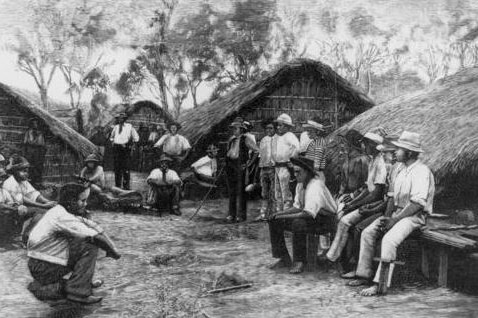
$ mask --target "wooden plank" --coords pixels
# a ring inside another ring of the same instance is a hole
[[[300,100],[333,100],[333,98],[329,97],[323,97],[303,96],[299,96],[290,95],[286,96],[267,96],[264,98],[269,99],[281,99]]]
[[[319,241],[319,236],[314,234],[307,234],[307,265],[306,267],[307,271],[312,272],[316,270],[317,266],[317,256]]]
[[[447,285],[448,264],[448,249],[445,247],[440,247],[439,252],[439,258],[438,279],[438,285],[441,287],[446,287]]]
[[[428,253],[427,249],[425,245],[421,244],[421,269],[422,273],[427,279],[430,277],[429,274],[429,264]]]
[[[457,236],[452,233],[448,232],[447,233],[443,233],[439,231],[434,231],[426,230],[421,233],[421,238],[432,242],[441,244],[456,248],[465,250],[466,249],[477,249],[477,242],[473,240]]]

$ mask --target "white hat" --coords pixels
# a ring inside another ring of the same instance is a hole
[[[404,131],[401,135],[398,141],[391,141],[393,142],[391,143],[400,148],[403,148],[411,151],[420,153],[424,152],[424,151],[421,146],[420,135],[417,133],[412,132]]]
[[[324,131],[326,127],[323,125],[311,120],[308,120],[304,125],[303,123],[303,128],[311,128],[316,129],[322,131]]]
[[[364,138],[366,138],[377,143],[378,144],[382,144],[383,142],[383,137],[376,133],[371,132],[367,132],[364,136]]]
[[[284,113],[280,115],[279,115],[276,120],[277,123],[282,123],[289,126],[294,126],[292,122],[292,120],[290,116]]]

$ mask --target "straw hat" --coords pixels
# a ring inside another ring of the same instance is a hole
[[[400,148],[406,149],[411,151],[421,153],[425,151],[421,148],[421,144],[420,135],[417,133],[406,131],[405,131],[401,134],[400,138],[396,141],[391,141],[393,142],[391,143]]]
[[[13,172],[24,169],[29,168],[30,166],[29,162],[23,157],[19,156],[14,156],[10,158],[10,163],[7,165],[6,170],[9,172]]]
[[[301,156],[297,158],[292,158],[290,159],[291,163],[304,169],[308,171],[313,174],[315,173],[314,168],[314,161],[310,159]]]
[[[325,131],[326,128],[330,128],[329,127],[328,125],[327,127],[317,122],[312,120],[308,120],[304,125],[303,123],[303,128],[310,128],[315,129],[321,131]]]
[[[164,154],[162,154],[159,160],[159,162],[164,162],[164,161],[168,162],[172,162],[173,160],[168,156]]]
[[[250,131],[253,127],[252,123],[251,123],[248,121],[244,121],[243,123],[246,129],[246,130]]]
[[[391,152],[396,150],[397,148],[396,146],[392,144],[393,141],[397,141],[399,138],[399,136],[395,135],[388,135],[384,137],[384,142],[376,147],[377,150],[383,152]]]
[[[230,127],[237,127],[241,128],[246,129],[246,125],[245,127],[244,122],[242,118],[240,117],[236,117],[232,123],[231,122]]]
[[[93,162],[99,163],[101,161],[99,157],[95,154],[91,154],[89,155],[88,155],[84,161],[86,162],[84,163]]]
[[[292,127],[294,126],[292,120],[290,116],[284,113],[280,115],[279,115],[276,120],[277,123],[281,123]]]

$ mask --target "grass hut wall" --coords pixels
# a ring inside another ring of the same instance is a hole
[[[230,135],[229,126],[236,116],[240,116],[253,123],[254,127],[253,131],[258,141],[264,135],[260,123],[264,118],[275,118],[282,113],[286,113],[290,115],[296,125],[294,132],[298,134],[302,131],[300,123],[315,117],[319,117],[332,123],[336,127],[348,121],[358,114],[373,106],[373,102],[365,95],[326,65],[317,61],[306,59],[301,59],[286,64],[280,65],[275,70],[256,81],[243,84],[222,97],[181,114],[178,120],[183,128],[182,132],[190,141],[194,149],[187,161],[192,161],[205,154],[205,149],[210,142],[214,142],[220,145],[220,157],[224,157],[227,140]]]
[[[418,92],[401,96],[374,107],[358,116],[332,134],[333,139],[337,140],[337,135],[352,128],[364,133],[372,127],[381,126],[393,134],[399,134],[404,130],[416,132],[421,135],[421,141],[425,151],[421,156],[422,160],[432,169],[438,186],[437,191],[442,199],[459,196],[465,198],[459,203],[465,203],[466,198],[476,200],[478,187],[478,68],[469,68],[440,80],[428,88]],[[338,159],[338,153],[331,148],[333,165],[337,165]]]
[[[72,175],[80,169],[83,164],[83,160],[88,154],[98,152],[97,147],[64,123],[39,107],[36,101],[31,99],[23,91],[15,89],[0,83],[0,151],[7,157],[15,153],[22,154],[23,150],[22,144],[24,135],[28,128],[28,123],[33,117],[38,119],[44,131],[45,135],[47,149],[44,167],[44,181],[53,182],[66,182],[72,180]]]

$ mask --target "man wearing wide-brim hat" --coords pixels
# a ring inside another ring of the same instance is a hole
[[[397,176],[393,185],[393,196],[394,204],[386,214],[375,221],[362,232],[360,255],[356,273],[359,279],[355,281],[355,286],[362,284],[372,284],[372,286],[363,290],[361,294],[365,296],[378,295],[381,291],[378,286],[382,266],[390,267],[390,278],[394,268],[389,264],[396,260],[397,248],[411,233],[425,225],[427,215],[433,213],[433,202],[435,190],[435,184],[433,175],[430,169],[418,159],[419,154],[423,152],[419,133],[404,131],[398,140],[391,142],[398,148],[396,152],[397,160],[404,166]],[[382,233],[386,233],[381,240],[380,264],[374,276],[373,267],[373,261],[377,239]],[[390,281],[385,283],[389,285]]]
[[[326,138],[326,129],[330,128],[332,125],[325,126],[319,123],[317,119],[313,120],[308,120],[303,126],[307,134],[309,141],[303,155],[308,158],[314,161],[314,168],[317,175],[325,182],[325,175],[324,173],[326,164],[327,156],[327,148],[328,142]],[[302,144],[305,143],[301,140]]]
[[[16,204],[26,206],[28,211],[19,215],[20,219],[23,224],[22,234],[24,243],[28,239],[28,235],[30,228],[31,218],[43,213],[45,209],[49,209],[57,204],[57,202],[46,199],[43,195],[32,186],[28,180],[29,176],[30,163],[23,157],[16,155],[10,158],[10,162],[7,166],[7,170],[11,175],[3,184],[2,188],[10,193]]]
[[[169,133],[164,135],[158,140],[154,146],[155,148],[159,149],[159,152],[168,156],[172,161],[170,165],[170,168],[178,172],[180,171],[182,161],[184,161],[188,155],[191,149],[191,146],[187,138],[177,132],[182,128],[180,124],[176,122],[171,122],[167,125]]]
[[[179,205],[182,181],[176,171],[169,168],[169,166],[172,162],[172,159],[163,154],[159,160],[159,168],[153,169],[147,178],[147,182],[150,186],[150,190],[148,196],[148,203],[160,211],[160,210],[165,208],[172,214],[177,215],[181,215]]]
[[[245,135],[246,129],[243,119],[238,116],[230,125],[232,136],[229,138],[226,150],[226,164],[225,168],[229,199],[228,217],[225,219],[229,222],[241,222],[247,220],[247,199],[245,190],[246,182],[246,176],[248,172],[248,166],[257,156],[259,152],[259,148],[249,135]],[[249,154],[250,150],[253,154],[251,159]]]
[[[339,221],[336,234],[329,250],[326,255],[327,259],[332,262],[336,262],[339,258],[344,250],[349,238],[349,229],[357,224],[366,218],[361,212],[360,207],[383,199],[385,192],[385,188],[387,180],[387,170],[384,159],[381,153],[376,149],[378,145],[383,143],[384,133],[380,131],[383,129],[377,128],[366,133],[362,141],[366,153],[371,159],[368,168],[368,174],[366,182],[359,194],[349,202],[344,205],[339,213]]]
[[[277,117],[276,121],[277,125],[277,129],[276,134],[273,138],[272,147],[272,158],[275,164],[275,192],[276,212],[280,212],[291,207],[293,202],[293,195],[289,185],[293,173],[291,173],[291,166],[290,162],[291,158],[296,158],[299,154],[300,145],[298,139],[293,132],[289,131],[294,127],[291,117],[284,113]]]
[[[114,126],[110,136],[110,140],[113,146],[114,163],[115,183],[116,187],[128,190],[130,189],[130,180],[131,158],[131,150],[133,143],[139,143],[139,136],[136,130],[130,123],[126,123],[127,115],[126,113],[121,113],[117,115],[117,124]]]
[[[291,158],[297,180],[297,184],[294,203],[293,206],[271,216],[269,221],[270,237],[272,252],[272,256],[280,260],[273,264],[270,268],[287,267],[292,266],[289,273],[296,274],[302,272],[306,261],[306,237],[308,232],[315,232],[315,228],[321,227],[332,228],[337,211],[337,207],[334,199],[322,180],[315,176],[314,164],[313,160],[303,157]],[[292,262],[285,243],[284,231],[292,231],[293,235],[293,262]]]

